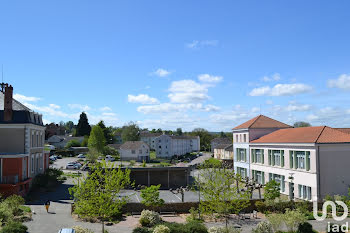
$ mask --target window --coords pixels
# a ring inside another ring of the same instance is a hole
[[[34,164],[35,166],[34,161],[34,155],[32,155],[31,158],[31,172],[34,173]]]
[[[134,154],[135,154],[135,150],[131,150],[131,153]]]
[[[236,142],[238,142],[238,135],[236,135]]]
[[[259,163],[263,164],[264,162],[264,150],[262,149],[252,149],[251,152],[252,156],[251,159],[252,163]]]
[[[252,176],[254,181],[260,184],[265,184],[265,173],[261,171],[252,170]]]
[[[275,166],[279,166],[284,167],[284,150],[268,150],[268,161],[269,165]]]
[[[31,143],[31,147],[34,147],[34,132],[32,132]]]
[[[248,142],[246,140],[246,134],[244,134],[244,142]]]
[[[247,169],[246,168],[238,167],[237,168],[237,174],[239,174],[242,178],[246,178],[247,176]]]
[[[281,192],[285,192],[285,176],[276,174],[269,173],[269,181],[274,180],[278,183],[280,184],[280,188]]]
[[[238,148],[236,149],[237,161],[241,161],[245,162],[247,161],[246,156],[246,149],[240,148]]]
[[[311,200],[311,187],[302,185],[298,185],[299,197],[300,199],[304,199]]]
[[[308,171],[310,170],[310,152],[308,151],[290,151],[290,168],[300,169],[304,169]]]
[[[240,133],[239,138],[240,136],[240,142],[242,142],[242,135]]]
[[[40,146],[39,145],[39,134],[37,131],[36,136],[36,147]]]

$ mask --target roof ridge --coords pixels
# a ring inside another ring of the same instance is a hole
[[[258,115],[254,121],[248,126],[248,128],[252,126],[262,115],[261,113],[260,115]]]
[[[327,126],[323,126],[323,128],[315,141],[316,144],[318,141],[318,140]]]

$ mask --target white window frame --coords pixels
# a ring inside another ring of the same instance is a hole
[[[273,154],[274,164],[276,166],[281,166],[281,152],[277,150],[273,150]]]
[[[297,168],[300,169],[306,169],[306,153],[303,151],[298,151],[296,152],[297,162]]]

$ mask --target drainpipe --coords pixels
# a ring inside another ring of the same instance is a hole
[[[317,202],[321,201],[318,199],[321,198],[320,187],[320,149],[319,151],[320,146],[318,144],[316,154],[316,161],[317,167],[316,165],[317,179]]]

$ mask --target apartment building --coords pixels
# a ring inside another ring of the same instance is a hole
[[[180,136],[171,136],[163,134],[164,135],[158,136],[155,140],[155,148],[157,156],[158,157],[171,157],[175,155],[184,155],[184,154],[196,151],[200,151],[200,140],[199,136],[186,136],[188,135]]]
[[[155,150],[156,145],[155,140],[155,139],[161,135],[163,134],[161,133],[152,133],[148,131],[144,131],[140,133],[140,140],[144,142],[149,146],[151,150]]]
[[[350,134],[325,126],[318,126],[316,127],[292,128],[279,130],[255,140],[251,141],[250,147],[251,155],[251,174],[253,178],[262,183],[265,181],[275,180],[281,184],[281,192],[289,196],[293,199],[316,200],[323,200],[326,195],[347,195],[350,182],[350,178],[347,171],[350,160]]]
[[[32,179],[38,174],[43,172],[49,165],[49,153],[44,153],[45,128],[43,124],[41,115],[34,112],[19,102],[13,99],[13,87],[1,82],[0,103],[0,192],[5,196],[13,194],[25,195],[29,191],[29,187]]]
[[[280,129],[287,128],[293,128],[291,126],[270,118],[263,115],[260,115],[234,128],[233,129],[233,142],[234,162],[234,166],[235,172],[239,174],[243,177],[250,177],[250,142],[261,137],[262,136],[273,132]]]

